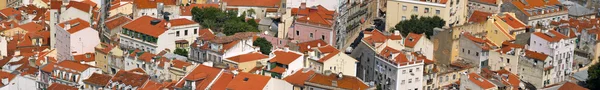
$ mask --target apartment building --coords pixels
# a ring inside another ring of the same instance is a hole
[[[495,49],[499,47],[498,46],[491,42],[489,39],[485,38],[479,38],[474,36],[469,33],[465,33],[460,36],[460,45],[459,52],[460,60],[465,61],[472,64],[476,67],[480,67],[478,68],[481,69],[489,67],[489,52]],[[476,71],[480,72],[480,69]]]
[[[218,64],[223,63],[223,59],[245,53],[254,52],[258,49],[253,46],[254,36],[257,34],[254,32],[243,32],[237,33],[233,35],[227,36],[223,36],[215,37],[209,29],[205,29],[201,31],[199,39],[190,47],[193,47],[192,51],[192,60],[197,63],[212,62]]]
[[[571,72],[573,69],[573,55],[575,47],[575,38],[566,36],[554,30],[544,30],[541,32],[536,32],[532,33],[529,44],[529,50],[545,54],[551,57],[552,60],[549,63],[556,69],[553,69],[553,73],[556,78],[553,79],[555,80],[549,80],[552,82],[561,82],[567,80],[568,80],[568,76],[572,74]]]
[[[234,78],[233,76],[234,74],[223,69],[220,69],[207,66],[203,65],[199,65],[196,67],[182,79],[176,82],[173,87],[175,89],[189,89],[193,90],[200,89],[216,89],[223,90],[228,86],[227,84]]]
[[[307,57],[304,60],[305,64],[304,65],[305,68],[310,68],[314,70],[319,73],[333,73],[346,75],[351,76],[356,76],[356,69],[358,61],[355,59],[343,53],[334,47],[330,45],[325,45],[323,46],[317,45],[317,47],[314,47],[304,55]]]
[[[507,41],[505,41],[499,49],[494,51],[490,52],[489,59],[489,64],[490,70],[506,70],[512,73],[518,74],[520,69],[519,68],[519,63],[520,59],[523,54],[525,47],[521,45],[515,44],[511,42]]]
[[[208,29],[200,29],[198,35],[198,39],[191,44],[190,47],[191,48],[190,51],[189,60],[195,63],[199,63],[206,62],[207,56],[207,52],[209,49],[208,45],[209,46],[207,42],[208,42],[216,37],[212,30]]]
[[[568,11],[567,7],[565,7],[557,0],[516,0],[518,1],[513,1],[507,4],[503,4],[501,11],[504,12],[512,12],[516,14],[515,16],[521,21],[525,23],[529,26],[535,27],[540,26],[546,26],[552,21],[558,21],[564,19],[568,19]]]
[[[50,36],[52,40],[51,39],[51,44],[50,44],[52,49],[57,48],[56,46],[58,46],[56,40],[57,37],[53,35],[58,33],[58,28],[62,28],[55,25],[71,20],[76,19],[80,19],[89,24],[88,26],[94,25],[96,23],[92,23],[93,19],[94,13],[97,13],[91,5],[87,3],[74,1],[66,0],[63,1],[51,1],[49,2],[54,4],[50,4],[49,15],[51,17],[45,17],[50,19],[49,23],[50,27],[51,34]],[[63,43],[65,42],[60,42]]]
[[[290,75],[294,72],[300,71],[301,68],[303,68],[304,60],[304,54],[294,51],[290,51],[289,48],[285,48],[282,50],[283,49],[278,49],[274,50],[269,54],[269,58],[271,58],[266,62],[268,63],[266,67],[266,68],[262,74],[276,78],[285,78],[285,77]]]
[[[460,82],[461,82],[460,86],[460,90],[497,90],[498,88],[498,87],[488,80],[476,73],[468,73],[470,74],[465,74],[461,75],[461,77]]]
[[[184,77],[187,73],[194,69],[195,65],[194,65],[191,63],[181,60],[172,60],[169,62],[167,63],[172,67],[168,67],[169,69],[168,71],[171,78],[167,80],[179,80]]]
[[[101,71],[97,68],[85,64],[81,64],[78,62],[71,61],[65,60],[66,61],[59,62],[52,70],[52,78],[50,78],[50,85],[52,85],[52,83],[57,83],[64,84],[70,86],[76,87],[81,89],[84,88],[84,82],[82,81],[88,78],[94,73],[100,73]]]
[[[125,70],[129,70],[140,69],[147,72],[145,74],[149,75],[154,78],[158,80],[170,80],[171,78],[168,68],[172,66],[169,64],[170,60],[165,57],[161,55],[153,54],[149,52],[139,51],[141,50],[136,50],[134,51],[125,55],[127,55],[124,59],[125,64],[123,69]]]
[[[120,16],[114,16],[113,18],[109,18],[104,24],[106,28],[102,28],[102,33],[103,37],[102,38],[101,37],[102,41],[107,42],[110,44],[114,44],[118,43],[119,38],[119,34],[123,29],[122,27],[133,20],[128,17],[128,16],[121,14],[118,15]]]
[[[555,71],[554,67],[555,66],[549,62],[553,61],[551,56],[549,56],[540,52],[537,52],[528,50],[524,50],[524,56],[521,57],[519,61],[519,69],[521,69],[518,74],[522,81],[532,84],[532,85],[537,88],[541,88],[557,83],[559,82],[554,81],[556,77],[555,76],[557,72]]]
[[[386,20],[386,29],[389,29],[393,27],[401,21],[411,19],[411,15],[418,15],[418,17],[429,17],[438,16],[446,22],[446,26],[452,26],[461,25],[466,22],[467,12],[468,7],[466,7],[468,1],[454,0],[427,0],[423,1],[407,0],[393,0],[387,1]]]
[[[335,11],[331,11],[320,5],[313,8],[310,8],[303,5],[298,8],[292,8],[291,13],[297,17],[297,18],[293,24],[290,28],[291,31],[287,32],[287,38],[300,42],[305,42],[314,40],[319,39],[323,40],[328,43],[337,43],[336,31],[333,30],[335,25],[334,21],[335,15]]]
[[[119,48],[118,46],[102,43],[95,47],[96,52],[95,53],[96,58],[95,56],[96,67],[100,68],[103,72],[104,73],[110,74],[114,74],[117,73],[118,70],[123,69],[124,69],[124,61],[123,57],[124,51]]]
[[[199,25],[191,20],[185,19],[181,19],[163,20],[155,18],[148,16],[142,16],[137,18],[123,26],[123,29],[120,34],[120,47],[133,50],[133,49],[137,49],[148,52],[157,53],[165,49],[174,50],[176,49],[175,43],[179,40],[185,40],[185,42],[189,42],[194,41],[197,36],[198,32]]]
[[[227,58],[223,60],[226,65],[227,66],[233,69],[236,69],[241,71],[242,72],[250,72],[251,70],[255,70],[255,68],[261,68],[267,64],[267,60],[269,60],[269,56],[263,54],[259,52],[249,52],[251,53],[242,54],[235,56]]]
[[[133,70],[126,71],[124,70],[119,70],[112,78],[111,77],[107,86],[108,88],[103,89],[131,89],[133,90],[141,88],[146,82],[150,80],[150,76],[146,74],[143,72],[141,72]]]
[[[55,46],[58,51],[58,56],[57,60],[61,61],[64,60],[72,60],[74,59],[72,55],[78,55],[87,53],[91,53],[95,52],[95,51],[94,47],[100,44],[99,34],[97,30],[93,29],[91,26],[91,24],[84,20],[82,19],[76,18],[71,20],[70,20],[60,23],[56,25],[55,34],[57,35],[51,35],[49,36],[54,36],[51,41],[55,41],[56,42]]]
[[[500,13],[501,5],[504,3],[503,0],[469,0],[467,6],[469,10],[469,13],[471,13],[475,11],[480,11],[488,13],[497,14],[495,13]]]
[[[364,37],[358,45],[353,49],[351,54],[349,55],[359,61],[360,61],[357,66],[357,74],[356,76],[366,82],[372,82],[376,81],[375,77],[375,71],[372,71],[376,68],[376,64],[375,62],[379,59],[383,59],[381,58],[377,58],[377,54],[378,56],[383,50],[383,48],[388,47],[393,48],[396,50],[401,50],[405,47],[404,46],[402,42],[403,41],[402,37],[399,32],[392,34],[390,34],[384,33],[378,30],[364,30],[363,33],[364,33]]]
[[[222,5],[227,9],[225,10],[233,10],[237,12],[238,16],[243,15],[241,14],[246,13],[246,16],[243,17],[257,19],[271,18],[280,17],[278,16],[282,15],[280,10],[283,10],[285,5],[283,4],[281,0],[221,0]]]
[[[170,19],[179,18],[179,9],[180,5],[174,0],[133,0],[133,18],[137,18],[145,16],[149,16],[155,18],[160,18],[167,19],[163,16],[167,15]],[[165,13],[169,13],[170,14],[165,14]]]
[[[405,49],[403,50],[408,50],[412,52],[416,52],[424,55],[427,59],[432,60],[433,58],[433,51],[434,47],[432,42],[423,34],[409,33],[404,39]]]
[[[109,84],[110,78],[112,78],[112,76],[104,74],[94,73],[88,78],[84,80],[83,81],[85,85],[84,86],[85,89],[92,90],[102,90],[109,87],[106,86]]]

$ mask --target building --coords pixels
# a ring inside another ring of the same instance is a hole
[[[195,7],[202,8],[214,7],[215,8],[220,8],[219,4],[191,4],[188,6],[183,6],[180,8],[180,12],[179,16],[180,14],[179,18],[183,18],[191,20],[193,20],[193,18],[191,10]],[[185,0],[181,0],[183,1]]]
[[[553,57],[551,61],[549,63],[554,67],[553,71],[555,76],[554,80],[549,80],[552,82],[561,82],[569,79],[568,75],[571,75],[573,70],[573,58],[575,46],[575,38],[566,36],[554,30],[545,30],[541,32],[536,32],[532,33],[530,40],[529,46],[529,50],[545,54],[551,57]]]
[[[296,21],[294,22],[292,27],[290,27],[290,31],[286,33],[286,37],[296,41],[299,42],[305,42],[314,40],[319,39],[323,40],[328,43],[335,43],[337,42],[336,31],[334,31],[334,25],[335,27],[334,18],[335,11],[331,11],[320,5],[318,6],[313,7],[315,8],[309,8],[305,6],[301,6],[298,8],[292,8],[291,13],[297,17]]]
[[[46,89],[49,90],[78,90],[78,88],[71,86],[66,85],[58,83],[54,84],[53,84]]]
[[[543,88],[541,89],[552,90],[590,90],[586,88],[578,85],[574,83],[570,82],[563,82],[565,83],[558,84],[551,86]]]
[[[116,3],[111,3],[111,5],[109,9],[110,9],[109,12],[109,17],[115,16],[119,14],[127,15],[128,16],[132,16],[134,8],[133,10],[133,3],[131,2],[116,2],[116,0],[114,2]]]
[[[422,16],[429,17],[438,16],[446,22],[446,26],[450,26],[461,25],[466,22],[467,12],[468,7],[466,7],[468,1],[452,0],[436,0],[424,1],[402,0],[394,0],[390,1],[387,1],[386,20],[386,29],[389,29],[395,26],[399,22],[404,20],[408,20],[412,18],[411,15],[418,15],[418,17],[424,17]]]
[[[191,20],[185,19],[181,19],[163,20],[155,18],[148,16],[141,16],[123,26],[123,29],[120,34],[120,47],[132,50],[137,49],[153,53],[157,53],[165,49],[174,50],[176,49],[175,42],[179,40],[184,40],[185,42],[189,42],[193,41],[197,37],[199,25]]]
[[[238,74],[227,84],[226,89],[229,90],[245,89],[250,90],[261,90],[259,89],[266,90],[280,90],[289,89],[293,88],[292,84],[280,79],[274,79],[270,77],[266,76],[258,75],[256,74],[244,73],[243,72]]]
[[[199,65],[196,67],[182,79],[176,82],[174,86],[172,87],[175,89],[189,89],[193,90],[200,89],[221,89],[221,90],[225,89],[228,85],[229,81],[230,81],[234,78],[232,73],[230,73],[224,70],[225,69],[220,69],[202,65]]]
[[[118,47],[118,46],[102,43],[95,47],[96,52],[95,53],[96,67],[97,67],[101,69],[103,73],[113,74],[117,73],[118,70],[123,69],[125,64],[123,55],[124,53],[125,52]]]
[[[590,18],[595,18],[596,16],[597,11],[595,11],[595,9],[588,8],[584,6],[579,4],[572,1],[563,0],[559,0],[560,3],[564,4],[569,11],[568,10],[568,14],[569,18],[575,18],[579,19]]]
[[[108,84],[106,89],[138,89],[142,87],[148,80],[149,82],[150,76],[145,74],[143,73],[145,72],[140,72],[132,70],[128,71],[122,70],[120,70],[110,79],[109,84]]]
[[[51,49],[58,48],[55,46],[59,46],[61,45],[56,45],[58,40],[57,41],[58,37],[54,36],[54,34],[58,34],[60,30],[57,28],[61,28],[65,29],[62,27],[56,26],[57,24],[69,21],[76,19],[81,19],[83,23],[84,22],[87,22],[87,26],[91,27],[94,23],[92,23],[93,21],[93,17],[95,12],[93,6],[87,3],[74,1],[64,0],[66,1],[49,1],[52,3],[49,10],[50,11],[49,16],[51,17],[47,17],[45,18],[50,18],[48,25],[50,25],[51,37]],[[61,42],[59,43],[63,43],[65,42]],[[73,24],[74,26],[74,23],[70,23]]]
[[[432,60],[434,56],[433,55],[433,51],[434,47],[432,42],[423,34],[409,33],[404,39],[405,49],[403,50],[408,50],[412,52],[416,52],[421,54],[425,56],[427,59]]]
[[[461,59],[459,60],[465,61],[474,65],[480,69],[489,67],[489,52],[497,48],[498,46],[491,42],[489,39],[485,38],[479,38],[474,36],[469,33],[465,33],[460,36],[460,42],[459,55]],[[479,69],[478,72],[480,71]]]
[[[206,56],[209,49],[208,46],[209,46],[207,42],[215,38],[216,37],[212,31],[213,30],[207,29],[200,29],[198,35],[199,36],[190,46],[190,51],[189,60],[195,63],[201,63],[207,61],[208,57]]]
[[[489,58],[489,64],[490,70],[506,70],[510,72],[510,73],[514,73],[518,74],[520,69],[519,68],[519,62],[521,57],[524,53],[524,51],[525,47],[521,45],[515,44],[511,42],[507,41],[505,41],[499,49],[491,52],[488,53],[490,53]]]
[[[222,4],[226,9],[227,10],[232,10],[237,11],[238,16],[242,15],[243,13],[247,13],[245,14],[248,15],[243,17],[257,19],[262,19],[266,17],[272,17],[270,18],[278,17],[282,14],[278,13],[285,8],[283,8],[284,4],[281,0],[220,0]]]
[[[308,52],[305,52],[305,57],[306,57],[304,66],[305,68],[309,68],[314,70],[319,73],[333,73],[351,76],[356,76],[357,65],[358,61],[355,59],[347,55],[334,47],[330,45],[325,45],[321,46],[319,43],[316,47],[312,47]]]
[[[16,28],[14,28],[5,30],[0,32],[0,34],[1,34],[7,37],[11,37],[20,34],[22,35],[31,32],[31,33],[42,32],[40,31],[44,30],[44,26],[42,26],[33,22],[32,22],[21,25],[16,24],[18,23],[9,23],[12,25],[8,25]]]
[[[133,0],[133,18],[137,18],[145,16],[149,16],[155,18],[168,19],[163,17],[165,15],[169,16],[167,17],[169,18],[178,18],[179,10],[179,4],[177,4],[177,1],[173,0]],[[170,14],[163,14],[165,13],[169,13]]]
[[[125,64],[123,69],[126,70],[131,70],[140,69],[146,72],[143,74],[146,74],[157,80],[170,80],[171,78],[171,73],[169,73],[169,67],[171,67],[170,60],[171,59],[167,59],[165,56],[158,54],[160,55],[149,53],[151,52],[146,52],[138,50],[135,50],[130,53],[126,53],[125,55],[127,55],[124,59]],[[165,54],[162,51],[161,54]]]
[[[303,61],[304,54],[294,51],[290,51],[288,47],[283,50],[279,49],[274,50],[269,54],[269,58],[271,58],[266,62],[268,63],[262,74],[265,75],[270,76],[274,78],[284,78],[289,75],[293,74],[293,72],[296,72],[303,68],[304,64],[304,59]]]
[[[230,68],[239,70],[242,72],[249,72],[255,68],[260,68],[264,66],[266,66],[267,63],[266,63],[269,57],[269,56],[263,54],[259,52],[249,52],[251,53],[242,54],[235,56],[230,57],[223,60],[223,61],[227,67],[231,67]]]
[[[504,3],[503,0],[470,0],[472,1],[468,1],[467,7],[469,8],[469,13],[472,13],[474,11],[482,11],[488,13],[497,14],[495,13],[500,13],[501,5]]]
[[[377,87],[371,86],[365,82],[356,77],[344,75],[329,73],[325,73],[321,74],[317,73],[311,69],[305,68],[300,71],[296,72],[293,74],[283,79],[284,80],[294,85],[293,90],[315,89],[317,90],[322,89],[348,90],[367,90],[374,89]]]
[[[532,84],[532,85],[537,88],[541,88],[554,84],[559,82],[554,81],[556,77],[555,76],[557,72],[554,69],[554,65],[549,62],[553,61],[551,57],[546,54],[541,53],[528,50],[524,50],[524,57],[523,55],[520,59],[519,64],[519,68],[521,69],[518,74],[522,81]]]
[[[52,78],[50,78],[51,86],[53,82],[54,83],[58,83],[79,88],[84,88],[85,84],[83,81],[84,80],[88,78],[94,73],[100,73],[99,69],[92,66],[90,66],[86,64],[81,64],[78,62],[71,61],[67,60],[60,62],[56,65],[52,71]]]
[[[190,72],[194,69],[195,65],[192,64],[188,62],[182,60],[178,60],[174,59],[176,60],[171,60],[171,61],[167,63],[170,64],[169,70],[168,71],[170,75],[168,75],[172,78],[166,80],[179,80],[185,76],[186,74]]]
[[[120,36],[119,34],[123,29],[122,27],[133,20],[129,18],[129,17],[122,14],[117,15],[119,16],[114,16],[113,18],[109,18],[104,24],[106,27],[107,28],[102,28],[102,32],[103,38],[101,38],[102,41],[107,42],[110,44],[114,44],[118,43],[119,37]]]
[[[223,62],[223,58],[227,58],[241,54],[245,53],[254,52],[258,49],[253,46],[253,42],[255,39],[256,33],[252,32],[243,32],[237,33],[233,35],[227,36],[221,36],[217,37],[212,34],[213,32],[209,29],[201,30],[199,40],[194,43],[192,51],[192,56],[197,58],[190,59],[198,63],[211,62],[218,64]]]
[[[399,32],[395,32],[394,34],[385,34],[379,30],[375,30],[371,29],[372,30],[366,30],[362,31],[364,34],[364,38],[362,38],[360,43],[353,49],[351,54],[349,55],[352,57],[358,60],[359,62],[357,66],[356,77],[361,78],[363,81],[368,82],[372,82],[376,81],[375,71],[373,71],[377,68],[376,63],[377,60],[383,58],[377,58],[377,54],[378,56],[382,50],[383,52],[383,48],[388,47],[393,48],[397,50],[400,50],[404,48],[404,46],[402,43],[403,39]]]
[[[109,87],[106,86],[108,85],[110,80],[109,78],[112,78],[112,76],[106,75],[105,74],[93,73],[90,77],[84,80],[83,81],[85,85],[84,84],[84,89],[95,90],[102,90]]]
[[[557,0],[518,0],[520,1],[515,1],[505,4],[503,4],[501,11],[504,12],[511,12],[515,13],[516,18],[525,23],[529,26],[537,27],[538,26],[546,26],[552,21],[558,21],[564,19],[568,19],[568,11],[567,7],[565,7]]]
[[[96,30],[92,28],[90,23],[87,22],[82,19],[77,18],[71,20],[60,23],[56,25],[55,34],[56,34],[55,38],[50,38],[52,39],[51,41],[57,40],[54,42],[56,42],[55,46],[58,51],[58,57],[57,59],[61,61],[64,60],[73,60],[73,56],[71,55],[78,55],[87,53],[91,53],[95,52],[94,47],[100,44],[99,34]]]
[[[462,90],[497,90],[498,88],[497,86],[493,84],[488,80],[485,78],[484,78],[478,74],[474,73],[468,73],[470,74],[462,75],[461,76],[460,83],[461,81],[460,88]]]

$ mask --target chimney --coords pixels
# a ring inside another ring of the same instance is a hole
[[[300,10],[305,9],[306,9],[306,3],[303,1],[300,6]]]
[[[321,47],[321,43],[318,43],[317,46],[320,47]]]
[[[395,30],[397,31],[394,31],[394,35],[396,35],[396,36],[400,35],[400,31],[399,30]]]
[[[86,64],[85,63],[83,60],[79,62],[82,64]]]
[[[65,22],[63,29],[66,31],[67,30],[71,28],[71,26],[69,22]]]
[[[287,52],[289,52],[289,47],[284,47],[284,51]],[[310,46],[309,45],[309,47],[310,47]]]
[[[2,80],[2,84],[7,85],[8,85],[9,82],[8,77],[3,77]]]

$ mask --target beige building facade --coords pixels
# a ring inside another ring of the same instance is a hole
[[[388,0],[387,3],[386,21],[386,25],[385,29],[390,29],[392,28],[401,21],[411,19],[411,15],[416,15],[419,17],[425,16],[428,17],[438,16],[447,22],[445,26],[452,26],[461,25],[466,22],[467,14],[467,6],[466,8],[467,0],[429,0],[425,1],[411,0]]]

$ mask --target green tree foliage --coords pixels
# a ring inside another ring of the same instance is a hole
[[[176,49],[175,49],[174,53],[178,55],[184,56],[187,57],[188,55],[188,51],[184,49],[178,48]]]
[[[420,19],[417,15],[413,15],[412,14],[411,19],[402,21],[395,25],[395,27],[391,30],[398,30],[405,36],[409,33],[411,32],[419,34],[424,33],[429,37],[429,36],[433,35],[433,28],[438,27],[442,27],[445,25],[445,21],[439,17],[438,16],[430,17],[420,17]]]
[[[252,26],[256,28],[258,28],[258,23],[254,20],[256,19],[250,19],[246,22],[251,26]]]
[[[239,32],[259,32],[257,24],[254,26],[255,21],[250,23],[245,21],[245,15],[239,16],[240,17],[236,16],[238,15],[236,11],[223,11],[217,8],[211,7],[204,8],[200,9],[200,8],[195,7],[191,10],[193,18],[192,19],[196,22],[197,22],[205,28],[209,28],[213,30],[218,32],[222,32],[227,35],[232,35]]]
[[[253,46],[257,46],[260,47],[260,50],[262,54],[269,54],[271,52],[272,44],[264,38],[256,38],[258,39],[253,42]]]
[[[588,80],[586,82],[586,87],[591,90],[600,90],[600,82],[597,81],[600,81],[600,64],[596,64],[591,66],[588,69]]]

